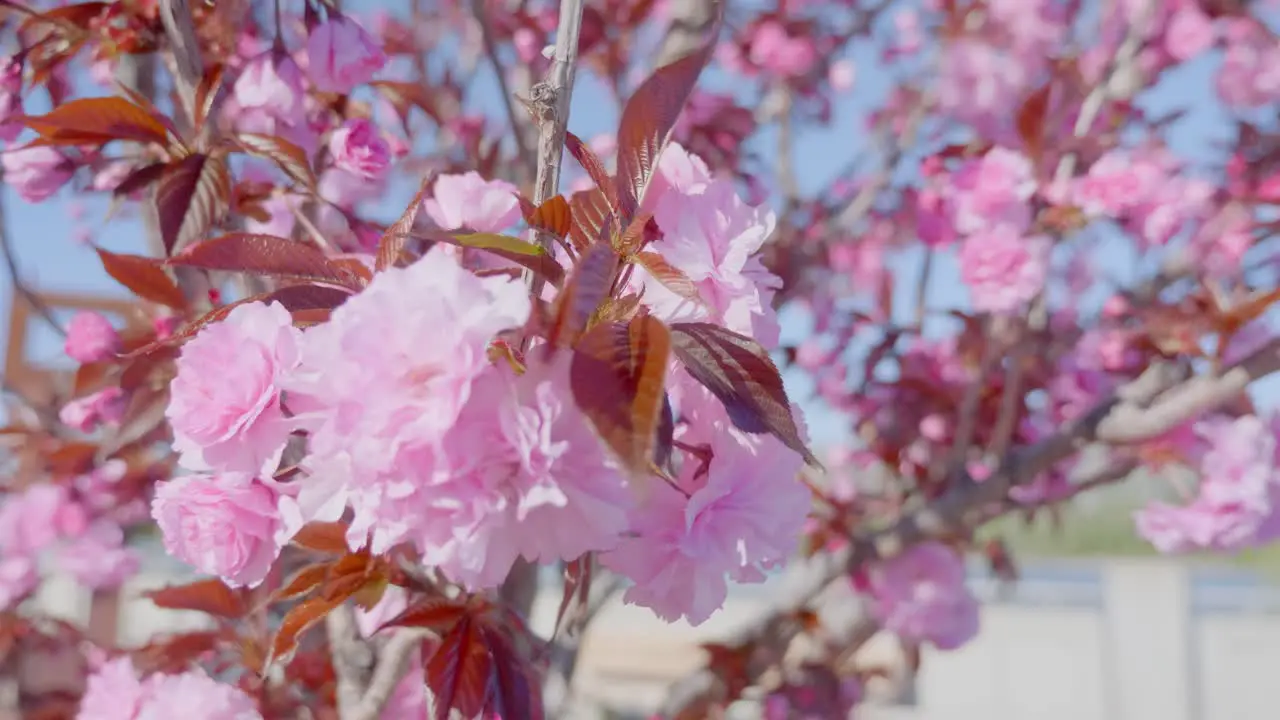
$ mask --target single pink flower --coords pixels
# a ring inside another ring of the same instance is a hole
[[[443,229],[454,230],[465,228],[478,232],[500,232],[519,222],[521,215],[516,186],[501,180],[486,181],[477,173],[472,171],[464,174],[442,175],[437,178],[432,197],[424,200],[423,209],[433,221]]]
[[[170,402],[165,414],[174,430],[174,446],[184,467],[198,471],[209,470],[272,474],[292,430],[280,404],[280,383],[300,362],[298,344],[301,333],[292,324],[292,316],[282,305],[256,302],[236,306],[224,320],[205,327],[183,347],[170,388]]]
[[[930,642],[941,650],[952,650],[964,645],[977,634],[979,622],[977,602],[965,586],[965,570],[961,558],[951,549],[937,542],[928,542],[915,546],[890,560],[874,565],[866,574],[867,589],[872,599],[872,610],[877,620],[888,630],[911,642]]]
[[[169,553],[204,573],[220,577],[234,587],[253,587],[262,582],[281,550],[276,538],[279,522],[274,491],[247,475],[222,474],[182,476],[159,484],[152,505],[152,516],[161,529],[165,546]]]
[[[79,584],[92,589],[106,589],[118,587],[140,570],[140,559],[137,553],[124,545],[125,538],[121,526],[112,521],[104,519],[95,522],[82,534],[57,550],[57,566],[72,576]]]
[[[329,322],[309,329],[303,336],[303,365],[287,384],[289,406],[299,426],[309,431],[309,454],[301,463],[308,476],[296,495],[281,497],[281,511],[289,533],[308,520],[335,519],[349,503],[355,513],[349,540],[354,548],[370,543],[375,554],[420,534],[433,517],[424,513],[421,500],[439,480],[441,441],[455,425],[476,378],[490,365],[485,351],[497,333],[524,324],[532,307],[525,285],[505,277],[478,277],[461,266],[455,256],[436,246],[410,266],[379,272],[369,286],[335,310]]]
[[[85,691],[82,697],[76,720],[137,720],[139,712],[150,695],[150,685],[141,681],[130,657],[124,655],[102,665],[88,677]]]
[[[87,520],[84,508],[72,498],[68,486],[42,483],[29,486],[20,493],[7,494],[0,508],[0,553],[6,556],[21,555],[34,555],[63,539],[76,537],[85,531]]]
[[[35,559],[26,555],[16,555],[0,558],[0,611],[10,610],[34,591],[39,583],[38,569]]]
[[[177,675],[164,675],[154,676],[149,683],[149,694],[138,713],[137,720],[171,720],[175,718],[188,717],[194,720],[262,720],[262,715],[251,697],[235,686],[215,681],[202,670],[194,670]]]
[[[308,62],[307,73],[314,87],[322,92],[347,93],[359,85],[371,80],[386,64],[387,56],[375,39],[356,22],[343,15],[335,14],[313,30],[306,43]]]
[[[569,381],[570,353],[561,353],[549,360],[530,358],[525,373],[517,377],[508,367],[497,366],[474,380],[470,399],[443,444],[448,477],[423,493],[426,506],[467,508],[438,523],[437,532],[420,540],[426,564],[440,567],[448,576],[473,588],[500,586],[518,555],[535,563],[574,559],[588,552],[612,549],[625,529],[631,498],[626,479],[575,404]]]
[[[768,20],[758,24],[751,37],[749,55],[751,62],[769,72],[785,77],[798,77],[807,74],[817,61],[817,49],[811,40],[802,36],[792,36],[779,22]]]
[[[355,175],[370,179],[381,177],[386,171],[390,162],[390,148],[377,127],[369,120],[362,118],[354,118],[349,120],[341,127],[334,131],[329,140],[328,148],[336,166]]]
[[[266,117],[294,124],[299,123],[304,114],[304,99],[305,95],[303,75],[296,62],[286,54],[269,50],[253,58],[241,72],[232,89],[233,109],[237,111],[257,111]]]
[[[115,424],[123,417],[127,404],[127,397],[121,388],[113,386],[69,402],[59,412],[59,421],[81,432],[92,432],[100,423]]]
[[[973,308],[981,312],[1004,313],[1013,311],[1029,302],[1043,287],[1047,277],[1051,240],[1044,236],[1025,237],[1013,226],[1001,224],[969,237],[962,244],[959,256],[961,278],[968,285]]]
[[[1173,12],[1164,35],[1164,47],[1166,52],[1177,61],[1186,61],[1209,49],[1216,41],[1216,31],[1213,20],[1206,15],[1196,3],[1187,3]]]
[[[79,311],[72,317],[66,329],[67,334],[63,349],[70,358],[81,363],[96,363],[113,358],[121,349],[120,338],[115,328],[104,315],[91,311]]]
[[[54,147],[38,146],[5,151],[0,157],[0,164],[3,168],[5,181],[27,202],[36,203],[42,202],[52,196],[70,180],[74,173],[75,167],[71,160]]]

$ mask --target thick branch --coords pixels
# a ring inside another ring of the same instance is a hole
[[[194,101],[197,89],[203,75],[203,64],[189,6],[187,0],[161,0],[159,11],[160,18],[171,46],[175,71],[175,84],[180,100],[180,104],[189,123],[194,116]]]
[[[715,18],[715,0],[673,0],[669,5],[668,13],[671,19],[656,61],[656,66],[661,67],[690,54],[701,46]]]
[[[396,687],[404,676],[411,656],[430,633],[424,630],[400,629],[375,649],[374,641],[360,638],[352,605],[342,605],[326,616],[326,625],[337,683],[336,695],[339,717],[343,720],[377,720]]]

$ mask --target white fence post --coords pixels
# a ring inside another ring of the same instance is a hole
[[[1198,681],[1193,672],[1191,633],[1191,587],[1189,570],[1184,564],[1165,560],[1111,560],[1104,565],[1103,582],[1106,646],[1110,657],[1103,658],[1108,675],[1110,720],[1195,720],[1192,686]]]

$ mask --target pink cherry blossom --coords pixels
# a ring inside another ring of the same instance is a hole
[[[142,682],[129,656],[123,655],[104,664],[89,675],[76,720],[137,720],[138,714],[150,696],[151,684]]]
[[[0,550],[5,556],[16,555],[33,555],[53,545],[61,539],[76,536],[84,531],[86,524],[85,510],[72,498],[67,486],[42,483],[29,486],[21,492],[6,495],[0,509]]]
[[[434,222],[443,229],[452,230],[466,228],[478,232],[501,232],[520,220],[521,214],[515,186],[503,180],[486,181],[477,173],[473,171],[464,174],[439,176],[435,183],[432,197],[424,200],[423,209]]]
[[[1208,445],[1199,462],[1201,480],[1197,496],[1183,507],[1155,501],[1134,515],[1138,532],[1164,553],[1211,549],[1234,551],[1280,538],[1280,446],[1277,442],[1278,420],[1266,422],[1252,414],[1233,419],[1220,418],[1198,423],[1194,430]]]
[[[977,602],[966,587],[964,566],[959,556],[951,549],[937,542],[925,542],[869,569],[866,579],[874,616],[888,630],[911,642],[929,642],[941,650],[957,649],[976,635],[979,623]]]
[[[3,168],[5,182],[11,186],[23,200],[33,203],[39,203],[51,197],[71,179],[75,169],[71,160],[56,148],[47,146],[37,146],[4,151],[0,156],[0,164]]]
[[[1280,95],[1280,47],[1276,46],[1271,31],[1251,17],[1233,17],[1223,21],[1223,33],[1226,39],[1223,60],[1218,70],[1216,85],[1219,97],[1230,107],[1243,108],[1254,108],[1274,102]]]
[[[712,175],[705,161],[693,154],[677,143],[670,143],[663,152],[659,160],[658,170],[654,175],[640,205],[644,211],[652,213],[660,200],[670,189],[685,194],[691,194],[699,191],[712,180]]]
[[[968,234],[980,232],[995,224],[1007,224],[1020,228],[1026,227],[1030,220],[1029,200],[1036,188],[1030,160],[1015,151],[997,147],[976,160],[967,164],[952,176],[953,190],[954,221],[957,231]]]
[[[103,518],[91,525],[86,531],[57,550],[57,566],[72,576],[79,584],[92,589],[104,589],[117,588],[140,570],[140,558],[134,550],[125,546],[124,532],[119,524]]]
[[[305,93],[303,75],[296,62],[287,55],[268,50],[249,61],[233,85],[232,96],[237,111],[258,111],[262,116],[296,125],[302,117]]]
[[[12,142],[19,136],[24,125],[14,119],[23,113],[22,86],[22,63],[13,56],[0,57],[0,141]]]
[[[354,118],[349,120],[331,135],[328,146],[336,167],[361,177],[372,179],[382,176],[388,168],[390,161],[390,149],[377,127],[365,118]]]
[[[358,85],[370,81],[385,65],[388,59],[377,41],[357,23],[346,16],[335,14],[313,30],[307,41],[308,76],[315,88],[323,92],[348,93]]]
[[[35,561],[32,557],[24,555],[15,555],[0,557],[0,611],[10,610],[36,589],[39,583],[38,569]]]
[[[614,551],[600,554],[601,563],[635,582],[623,597],[626,602],[646,606],[668,622],[683,617],[693,625],[702,623],[725,602],[728,580],[757,584],[766,578],[762,571],[778,566],[796,547],[811,505],[810,491],[796,479],[803,460],[774,437],[747,435],[731,427],[723,407],[715,405],[704,390],[690,389],[681,401],[681,413],[696,416],[696,426],[680,437],[683,443],[705,446],[712,453],[705,470],[696,458],[685,456],[678,480],[688,497],[668,486],[657,486],[632,514],[630,531]]]
[[[264,579],[280,551],[276,538],[279,523],[274,492],[248,475],[224,474],[183,476],[159,484],[152,505],[152,516],[159,525],[168,552],[204,573],[220,577],[230,585],[254,587]]]
[[[113,358],[121,349],[120,338],[114,326],[104,315],[91,311],[80,311],[73,316],[68,324],[64,350],[70,358],[81,363],[95,363]]]
[[[282,410],[279,396],[281,382],[300,362],[298,347],[300,332],[293,327],[291,314],[280,305],[255,302],[236,306],[223,321],[207,326],[185,345],[177,362],[177,374],[170,386],[171,399],[165,414],[174,429],[174,445],[184,466],[194,470],[216,470],[254,474],[273,472],[291,430]]]
[[[499,586],[518,555],[536,563],[575,559],[584,553],[611,549],[627,526],[627,511],[631,503],[627,482],[575,404],[569,384],[570,353],[560,353],[548,361],[532,357],[524,374],[518,377],[503,365],[489,370],[474,381],[471,396],[444,443],[447,480],[438,481],[425,499],[428,505],[465,507],[464,512],[433,511],[440,518],[438,527],[426,528],[421,544],[426,562],[444,570],[450,577],[474,588]]]
[[[59,418],[61,422],[81,432],[91,432],[101,423],[114,424],[122,418],[127,405],[127,398],[123,390],[113,386],[69,402],[59,411]]]
[[[1194,3],[1188,3],[1175,10],[1168,22],[1168,26],[1164,35],[1164,50],[1176,61],[1186,61],[1198,55],[1211,47],[1216,39],[1216,31],[1213,21]]]
[[[444,435],[454,427],[476,379],[489,365],[485,350],[497,332],[524,324],[530,312],[530,299],[522,283],[503,277],[480,278],[463,268],[452,254],[437,246],[409,267],[389,269],[376,275],[367,288],[336,309],[328,322],[310,329],[303,336],[303,365],[287,387],[290,407],[301,427],[310,431],[310,455],[301,462],[307,476],[296,493],[281,498],[281,511],[289,533],[310,519],[335,519],[348,504],[356,512],[348,539],[355,548],[370,542],[374,553],[423,533],[423,496],[437,483]]]
[[[817,61],[817,51],[812,41],[802,36],[791,36],[784,26],[775,21],[765,21],[756,26],[750,42],[749,58],[751,62],[769,72],[785,77],[797,77],[807,74]]]
[[[632,280],[644,290],[643,300],[659,318],[670,322],[708,320],[721,323],[733,331],[753,337],[767,348],[776,345],[781,330],[770,300],[781,282],[764,267],[757,253],[774,230],[776,219],[772,212],[746,205],[729,180],[714,180],[687,193],[672,188],[662,195],[655,208],[654,217],[664,236],[649,247],[691,279],[699,292],[701,303],[677,294],[652,275],[638,267]]]
[[[262,720],[262,715],[251,697],[236,687],[213,680],[203,670],[194,670],[177,675],[162,675],[154,677],[149,684],[149,694],[138,713],[137,720],[172,720],[176,718],[190,718],[194,720]]]
[[[1047,276],[1051,239],[1045,236],[1024,237],[1013,225],[1001,224],[969,237],[962,244],[959,256],[961,278],[968,285],[973,308],[982,312],[1004,313],[1013,311],[1029,302],[1043,287]]]

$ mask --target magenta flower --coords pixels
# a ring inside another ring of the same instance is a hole
[[[450,230],[465,228],[478,232],[501,232],[520,220],[521,214],[515,186],[503,180],[486,181],[477,173],[473,171],[464,174],[442,175],[435,181],[433,197],[424,200],[423,209],[434,222],[443,229]]]
[[[265,578],[280,551],[276,536],[279,523],[274,492],[247,475],[185,475],[159,484],[152,505],[152,517],[158,523],[168,552],[204,573],[220,577],[230,585],[254,587]]]
[[[6,151],[0,157],[0,164],[3,168],[5,181],[27,202],[36,203],[42,202],[52,196],[70,180],[74,173],[75,167],[71,160],[55,148],[46,146],[35,146]]]
[[[174,430],[174,446],[184,467],[197,471],[212,470],[253,474],[273,472],[291,431],[280,404],[280,383],[299,364],[298,343],[301,333],[293,326],[291,314],[280,305],[257,302],[237,306],[220,322],[205,327],[185,345],[177,362],[177,374],[170,386],[171,399],[166,414]]]
[[[369,81],[386,65],[387,58],[377,41],[356,22],[343,15],[335,14],[313,30],[306,43],[308,62],[307,73],[314,87],[322,92],[347,93],[359,85]]]
[[[355,118],[346,121],[344,125],[333,132],[329,141],[328,147],[336,167],[358,176],[370,179],[375,179],[383,175],[389,166],[391,154],[390,149],[377,127],[369,120],[362,118]]]
[[[80,311],[73,316],[66,329],[67,334],[63,349],[70,358],[81,363],[95,363],[113,358],[121,349],[120,339],[115,328],[104,315],[91,311]]]
[[[873,602],[872,609],[876,618],[885,628],[911,642],[929,642],[941,650],[957,649],[976,636],[979,623],[977,602],[966,587],[964,566],[959,556],[951,549],[937,542],[926,542],[871,568],[867,574],[867,588]]]

